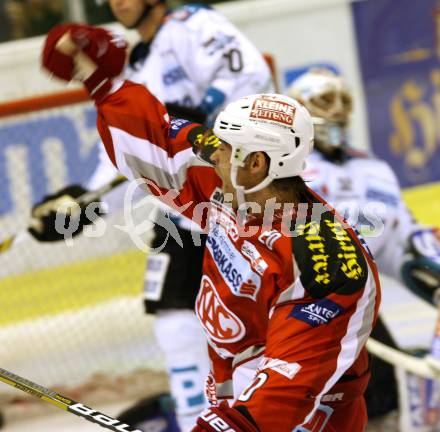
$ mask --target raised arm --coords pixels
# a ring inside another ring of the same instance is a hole
[[[114,165],[128,178],[143,178],[153,182],[152,189],[158,188],[163,192],[173,189],[182,192],[192,183],[200,182],[200,173],[208,181],[216,178],[211,167],[197,158],[193,150],[195,135],[202,133],[202,129],[199,125],[182,120],[170,119],[164,107],[144,86],[125,81],[116,83],[110,93],[103,99],[96,102],[98,113],[97,126],[107,152]],[[199,197],[193,196],[198,202],[203,196],[202,190]],[[197,196],[197,192],[188,192]]]
[[[118,38],[105,30],[83,25],[66,24],[55,28],[48,34],[43,54],[43,66],[58,77],[66,81],[74,79],[82,82],[95,102],[98,112],[97,126],[108,155],[113,163],[123,175],[130,179],[140,179],[146,184],[146,189],[187,216],[192,218],[192,212],[198,204],[204,204],[220,181],[211,166],[197,158],[193,151],[193,146],[200,142],[204,132],[200,125],[178,119],[170,119],[164,106],[143,86],[126,81],[122,81],[117,78],[123,69],[126,45]]]

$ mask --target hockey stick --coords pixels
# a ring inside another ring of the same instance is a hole
[[[74,401],[51,390],[34,383],[15,374],[4,369],[0,368],[0,381],[34,396],[51,404],[59,408],[72,413],[89,421],[95,423],[104,428],[117,432],[142,432],[141,430],[132,428],[131,426],[80,403]]]
[[[392,348],[370,337],[367,343],[367,348],[370,353],[395,366],[400,367],[414,374],[423,378],[440,380],[440,361],[435,359],[430,355],[420,358],[403,352],[397,349]]]
[[[112,190],[121,184],[126,181],[126,177],[119,176],[95,190],[87,192],[80,196],[74,199],[79,204],[86,204],[98,199],[103,195]],[[32,237],[27,230],[38,223],[38,219],[33,218],[27,228],[21,232],[13,235],[0,243],[0,254],[1,254],[9,250],[14,244],[18,244]]]

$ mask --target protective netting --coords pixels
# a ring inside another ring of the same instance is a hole
[[[146,369],[163,370],[161,357],[153,338],[151,320],[144,314],[142,300],[145,263],[145,253],[136,249],[129,235],[114,225],[126,225],[122,209],[105,218],[104,236],[95,237],[81,235],[73,240],[73,245],[69,246],[64,241],[44,244],[26,236],[0,255],[0,366],[47,387],[63,388],[67,391],[82,388],[89,382],[118,379],[119,392],[125,379]],[[0,117],[0,242],[14,234],[26,232],[32,206],[44,196],[72,183],[86,184],[98,162],[97,146],[99,139],[95,125],[96,112],[90,102],[73,103],[67,91],[60,107],[38,110]],[[8,392],[8,386],[0,387],[0,400]],[[139,396],[149,391],[146,383]]]

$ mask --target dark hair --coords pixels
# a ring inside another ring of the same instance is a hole
[[[304,180],[301,176],[293,176],[291,177],[281,178],[272,180],[272,183],[276,189],[283,193],[291,193],[293,192],[298,202],[307,202],[307,187]],[[269,167],[270,164],[270,159],[268,155],[264,152],[263,152],[266,162]]]
[[[272,183],[276,189],[282,193],[294,193],[297,202],[307,202],[308,200],[307,187],[305,182],[301,176],[293,176],[293,177],[274,179]]]

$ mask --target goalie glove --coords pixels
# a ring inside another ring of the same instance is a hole
[[[42,66],[57,77],[65,81],[77,80],[83,82],[87,90],[94,99],[99,100],[107,94],[112,86],[112,78],[121,74],[125,64],[127,44],[122,38],[104,29],[81,24],[61,24],[51,29],[46,38],[44,45],[42,57]]]
[[[427,301],[436,305],[440,302],[440,243],[437,232],[433,229],[426,228],[418,230],[411,234],[408,243],[407,252],[405,256],[405,260],[401,268],[401,274],[406,286],[417,295]]]
[[[216,432],[220,431],[231,432],[259,432],[258,428],[252,423],[242,414],[237,409],[229,407],[228,402],[223,402],[218,406],[209,408],[204,411],[197,420],[197,425],[193,428],[192,432]]]
[[[42,242],[50,242],[63,240],[66,233],[62,230],[57,230],[57,214],[64,227],[68,227],[72,226],[77,228],[72,233],[72,237],[81,233],[85,225],[93,223],[97,218],[103,214],[102,204],[98,201],[91,211],[87,211],[87,216],[85,209],[91,203],[79,203],[77,199],[88,191],[79,185],[72,185],[60,190],[54,194],[45,196],[41,202],[35,205],[32,209],[32,220],[28,230],[35,239]]]

